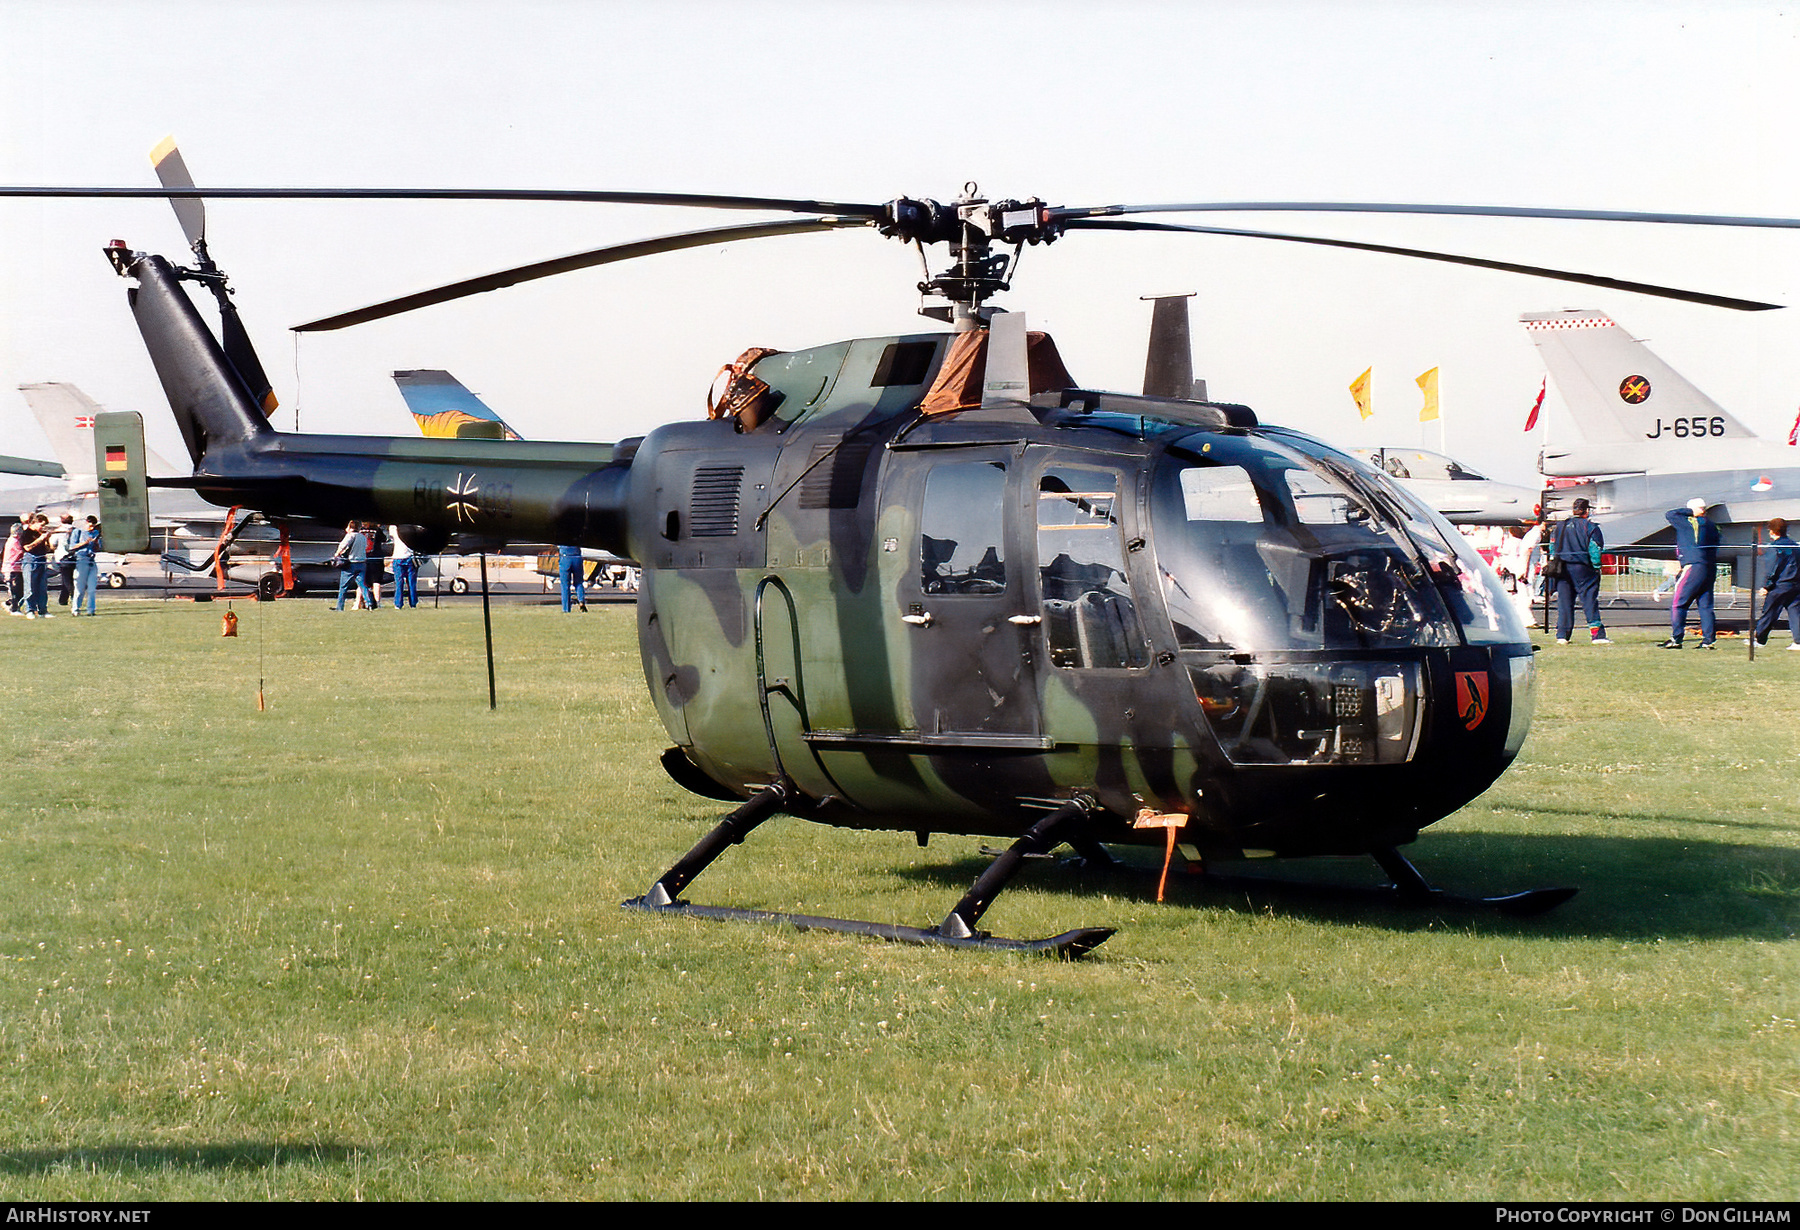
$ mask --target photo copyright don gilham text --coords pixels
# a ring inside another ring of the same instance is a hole
[[[1497,1207],[1495,1221],[1501,1224],[1619,1225],[1765,1224],[1792,1225],[1792,1208],[1756,1205],[1698,1206],[1664,1205],[1643,1207]]]

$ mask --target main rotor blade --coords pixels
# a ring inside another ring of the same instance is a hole
[[[161,187],[0,186],[0,197],[230,199],[361,200],[457,200],[637,204],[842,215],[862,219],[878,219],[885,216],[886,204],[833,202],[816,200],[725,195],[538,189],[234,187],[210,188],[170,184]]]
[[[194,182],[172,136],[164,138],[151,153],[151,158],[160,182],[168,189],[194,189]],[[190,247],[203,243],[205,236],[205,208],[203,200],[196,197],[171,197],[170,201]]]
[[[1607,221],[1792,229],[1800,228],[1800,219],[1791,218],[1478,205],[1318,202],[1201,202],[1193,203],[1111,205],[1081,208],[1059,207],[1048,210],[1052,220],[1113,217],[1150,213],[1181,212],[1335,212],[1478,216]]]
[[[473,200],[636,204],[828,214],[883,220],[890,204],[715,194],[652,193],[565,189],[364,188],[300,187],[196,187],[189,184],[159,188],[106,186],[0,186],[0,197],[357,200]],[[1052,221],[1175,212],[1331,212],[1477,216],[1612,221],[1789,229],[1800,228],[1800,219],[1646,211],[1589,210],[1540,207],[1366,202],[1285,202],[1232,201],[1147,204],[1118,204],[1084,207],[1051,207],[1045,212]]]
[[[1751,301],[1576,272],[1396,246],[1263,231],[1126,220],[1074,218],[1064,224],[1067,229],[1140,230],[1210,234],[1265,239],[1383,253],[1534,276],[1744,311],[1776,310],[1784,305]]]
[[[869,225],[863,218],[819,217],[767,223],[705,229],[619,244],[500,271],[416,293],[292,327],[294,332],[328,331],[364,323],[528,281],[600,265],[662,253],[741,240],[805,233]]]

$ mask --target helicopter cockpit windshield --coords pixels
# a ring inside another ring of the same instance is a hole
[[[1420,650],[1525,641],[1528,636],[1478,560],[1430,512],[1383,477],[1297,433],[1266,431],[1255,434],[1197,433],[1169,449],[1152,483],[1159,573],[1175,635],[1206,713],[1228,756],[1241,763],[1385,763],[1409,759],[1419,723]]]
[[[1297,450],[1263,436],[1209,435],[1195,438],[1193,448],[1172,449],[1155,489],[1159,558],[1165,594],[1181,648],[1247,651],[1351,650],[1458,645],[1461,640],[1443,596],[1426,575],[1426,562],[1393,513]]]

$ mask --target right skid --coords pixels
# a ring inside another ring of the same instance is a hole
[[[1064,827],[1091,814],[1092,804],[1077,798],[1041,819],[995,859],[937,927],[921,928],[829,917],[689,904],[677,895],[729,846],[740,842],[758,825],[780,811],[790,797],[791,788],[779,782],[765,788],[724,819],[640,897],[622,903],[625,908],[713,920],[785,923],[801,930],[819,930],[866,936],[900,943],[1048,954],[1071,959],[1086,954],[1116,932],[1112,927],[1081,928],[1043,939],[1019,940],[997,937],[976,928],[976,923],[1029,857],[1047,852],[1061,841]]]

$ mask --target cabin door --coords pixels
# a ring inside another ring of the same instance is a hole
[[[971,456],[966,453],[934,462],[924,475],[910,564],[898,589],[911,646],[912,711],[921,741],[954,746],[1031,749],[1043,747],[1034,651],[1041,621],[1025,572],[1031,552],[1015,509],[1013,455]]]

